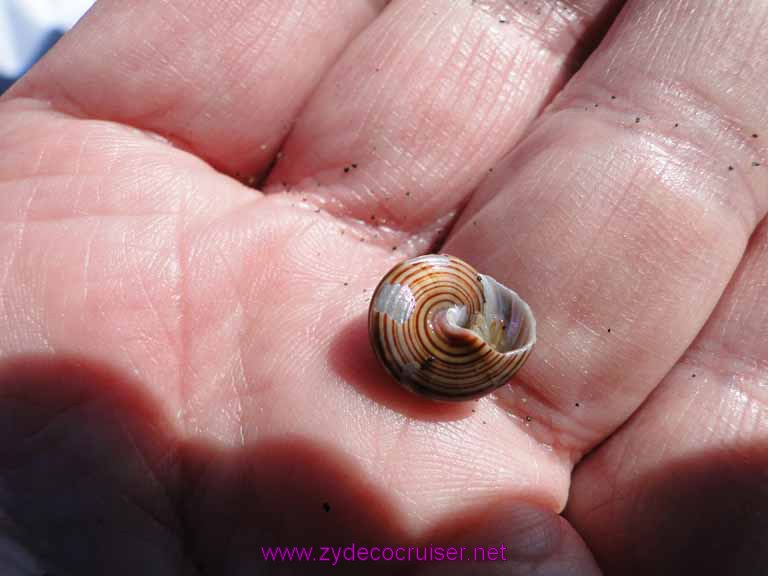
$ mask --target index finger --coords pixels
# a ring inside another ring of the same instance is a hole
[[[4,98],[29,97],[50,101],[57,110],[84,117],[111,120],[158,133],[230,173],[256,173],[266,168],[306,98],[343,48],[380,10],[387,0],[294,0],[249,0],[242,2],[195,1],[191,0],[121,2],[117,0],[101,0],[70,33],[66,34],[38,65],[11,88]]]

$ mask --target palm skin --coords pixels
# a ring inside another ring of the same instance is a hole
[[[679,191],[701,185],[702,197],[720,197],[724,184],[711,177],[684,145],[673,153],[692,162],[668,177],[669,158],[642,140],[649,165],[638,167],[620,151],[643,136],[617,132],[619,106],[598,121],[582,116],[578,77],[547,110],[527,137],[488,179],[485,174],[522,135],[551,87],[543,84],[510,118],[498,113],[515,134],[481,140],[483,154],[462,158],[478,136],[413,123],[433,138],[385,128],[387,139],[366,125],[370,110],[346,110],[345,121],[364,125],[353,139],[331,105],[363,39],[355,41],[313,94],[260,193],[231,176],[266,170],[267,156],[240,166],[225,145],[180,134],[195,122],[161,130],[164,115],[126,117],[116,103],[84,94],[73,99],[100,111],[78,114],[70,104],[45,104],[39,84],[66,85],[55,55],[0,105],[2,316],[2,487],[3,558],[20,573],[204,574],[317,573],[315,565],[264,562],[262,545],[506,545],[509,562],[483,565],[502,574],[599,574],[584,538],[606,571],[623,574],[648,567],[679,574],[678,558],[700,570],[757,570],[764,537],[765,447],[763,302],[754,286],[766,277],[764,227],[747,239],[763,215],[764,196],[723,211]],[[480,401],[457,405],[436,404],[401,391],[378,366],[367,342],[367,306],[379,278],[397,261],[437,245],[518,290],[532,303],[542,328],[536,356],[506,390]],[[379,190],[382,168],[392,160],[382,144],[398,138],[441,167],[410,188],[403,167]],[[615,188],[596,209],[585,193],[609,156],[619,176],[604,177]],[[476,570],[476,566],[367,563],[367,571]],[[657,219],[657,212],[688,214],[693,222],[673,244],[665,241],[677,220]],[[711,557],[700,543],[722,542],[731,522],[744,528]],[[754,171],[743,177],[759,188],[766,177]],[[648,203],[636,189],[665,191]],[[766,120],[760,109],[747,117],[753,126]],[[589,132],[589,154],[575,155]],[[375,36],[383,14],[364,32]],[[361,573],[353,562],[335,570]],[[267,131],[268,151],[280,136]],[[63,47],[85,61],[77,46]],[[263,135],[254,127],[253,150]],[[594,97],[608,109],[613,98]],[[702,138],[694,127],[685,138]]]
[[[261,545],[311,543],[412,543],[440,517],[464,515],[475,506],[487,506],[488,497],[529,483],[542,457],[523,445],[522,435],[492,404],[434,405],[400,390],[377,365],[367,341],[367,308],[371,292],[381,275],[403,255],[376,246],[372,233],[302,204],[303,197],[278,194],[266,197],[215,171],[188,154],[135,131],[101,123],[70,120],[30,103],[14,102],[16,109],[33,109],[8,120],[11,133],[33,135],[32,149],[16,146],[21,157],[36,158],[50,145],[64,151],[47,163],[44,176],[25,177],[25,166],[17,166],[22,181],[6,195],[8,214],[24,205],[25,237],[11,264],[20,286],[24,273],[45,274],[42,293],[26,295],[25,308],[42,310],[56,319],[42,337],[57,349],[55,365],[42,371],[40,386],[62,371],[69,408],[55,426],[75,444],[139,427],[142,442],[124,463],[132,468],[147,460],[145,473],[117,479],[108,493],[149,509],[145,523],[168,512],[168,498],[196,485],[188,504],[189,523],[198,526],[203,566],[230,566],[230,555],[247,567]],[[103,448],[106,460],[72,472],[86,493],[70,501],[78,505],[94,487],[80,477],[113,467],[111,452],[127,450],[119,439]],[[97,404],[109,406],[108,421],[85,426],[82,414]],[[24,361],[30,380],[50,362],[43,350]],[[31,451],[45,452],[51,435],[37,433],[18,458]],[[179,539],[174,517],[164,517],[164,538]],[[543,486],[535,498],[555,501],[557,491]],[[141,541],[160,528],[140,526]],[[477,498],[454,495],[483,487]],[[525,453],[526,467],[518,469],[516,452]],[[11,368],[6,379],[9,387],[18,368]],[[142,453],[157,452],[158,463]]]

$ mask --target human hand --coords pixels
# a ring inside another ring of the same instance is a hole
[[[334,571],[541,574],[620,574],[760,573],[766,560],[768,433],[766,409],[768,238],[765,225],[768,74],[768,8],[762,2],[629,2],[614,23],[620,1],[542,2],[415,0],[211,2],[121,2],[103,0],[0,103],[0,399],[0,560],[20,574],[237,574],[329,572],[320,562],[265,562],[262,546],[506,546],[507,563],[340,562]],[[404,393],[379,368],[367,342],[366,313],[372,289],[389,267],[407,256],[434,250],[454,254],[519,292],[532,305],[539,327],[535,352],[507,389],[477,402],[445,406]]]

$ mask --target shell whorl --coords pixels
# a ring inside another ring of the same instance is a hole
[[[388,372],[404,386],[412,391],[441,400],[465,400],[479,397],[505,384],[524,363],[530,353],[536,338],[535,320],[528,305],[514,292],[487,276],[480,274],[467,263],[453,256],[432,254],[407,260],[397,265],[384,276],[373,295],[369,311],[369,337],[377,356]]]

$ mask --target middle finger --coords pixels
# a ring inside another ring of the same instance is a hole
[[[506,0],[423,0],[396,0],[354,41],[322,83],[294,127],[270,180],[278,192],[288,185],[328,207],[333,213],[415,234],[452,215],[484,175],[516,141],[557,88],[590,35],[610,16],[621,0],[583,0],[513,3]]]

